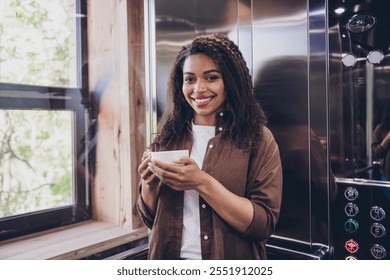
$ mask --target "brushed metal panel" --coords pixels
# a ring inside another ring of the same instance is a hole
[[[194,12],[196,8],[196,0],[190,0],[180,1],[176,0],[154,0],[155,10],[155,59],[156,71],[156,99],[157,119],[160,118],[165,107],[167,84],[171,66],[175,59],[181,47],[191,41],[196,30],[196,20],[197,14]]]
[[[334,176],[329,163],[329,147],[328,136],[329,138],[328,109],[328,43],[327,20],[327,8],[326,1],[320,0],[311,0],[308,7],[309,21],[309,51],[309,88],[310,136],[310,169],[311,183],[310,190],[311,212],[311,241],[314,243],[320,243],[325,244],[330,248],[330,206],[334,201],[337,195],[337,187]]]
[[[290,1],[253,1],[253,55],[254,93],[268,115],[269,127],[273,133],[280,149],[283,168],[283,198],[281,214],[276,229],[276,235],[309,242],[311,238],[310,201],[310,182],[309,133],[310,129],[309,118],[308,73],[308,29],[307,0],[295,1],[293,6]]]

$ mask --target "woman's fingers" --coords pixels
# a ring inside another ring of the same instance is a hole
[[[183,157],[183,158],[175,162],[175,164],[166,163],[161,161],[153,161],[148,163],[148,168],[164,183],[168,185],[177,190],[181,190],[188,189],[192,187],[198,183],[199,176],[196,175],[200,170],[195,161],[187,157]]]
[[[154,181],[154,180],[158,178],[154,175],[152,171],[149,167],[149,163],[151,162],[150,153],[149,151],[145,151],[142,157],[142,161],[138,168],[138,172],[140,175],[142,179],[146,181],[146,183]]]

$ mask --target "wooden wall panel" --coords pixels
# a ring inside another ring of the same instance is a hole
[[[145,102],[146,98],[145,87],[145,50],[144,27],[144,1],[141,0],[137,1],[129,1],[128,10],[129,19],[128,24],[129,28],[128,37],[129,59],[129,76],[131,77],[129,82],[130,100],[130,120],[132,120],[133,125],[131,126],[130,137],[131,137],[130,142],[134,143],[131,147],[131,161],[138,164],[132,164],[132,174],[137,174],[136,176],[132,176],[131,185],[137,187],[132,187],[133,207],[133,227],[137,228],[143,225],[139,218],[138,214],[135,210],[135,198],[138,192],[138,187],[139,178],[137,169],[143,153],[146,148],[146,114],[145,110],[146,106]]]
[[[143,0],[129,1],[111,0],[113,1],[88,1],[88,34],[89,56],[89,81],[92,99],[96,106],[98,126],[97,148],[95,168],[96,172],[92,192],[92,198],[94,219],[126,227],[141,226],[137,215],[133,213],[135,194],[139,177],[136,169],[145,146],[144,65],[143,10]]]

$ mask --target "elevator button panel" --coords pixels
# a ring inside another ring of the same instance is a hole
[[[390,219],[385,215],[390,209],[390,185],[384,183],[368,184],[364,182],[351,179],[339,179],[336,181],[338,188],[338,194],[336,200],[331,203],[331,235],[332,235],[335,259],[352,260],[350,259],[369,260],[390,259],[390,257],[387,253],[390,248],[390,239],[387,235],[387,230],[390,226]]]

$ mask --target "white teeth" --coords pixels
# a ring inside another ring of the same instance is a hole
[[[194,99],[196,103],[199,103],[206,102],[212,99],[211,97],[207,97],[209,98],[195,99]]]

